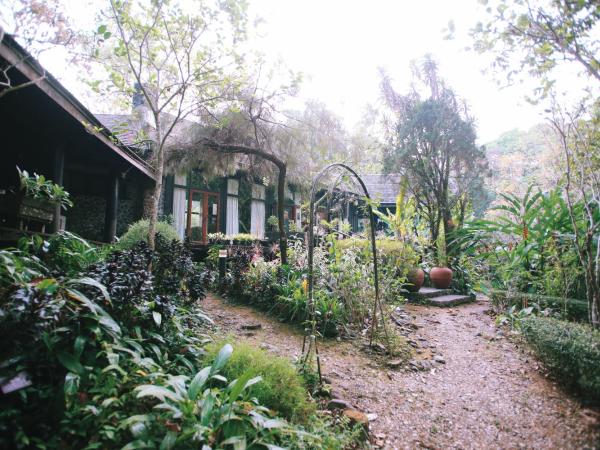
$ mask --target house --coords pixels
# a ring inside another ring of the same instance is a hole
[[[211,234],[220,233],[231,236],[242,233],[251,235],[257,239],[276,239],[273,226],[268,224],[268,217],[276,215],[277,205],[275,186],[270,184],[265,178],[254,175],[242,161],[236,160],[227,169],[231,174],[216,176],[205,173],[199,168],[188,169],[171,163],[164,180],[162,197],[159,206],[159,214],[164,218],[170,217],[180,237],[189,239],[192,245],[202,245],[207,243]],[[121,140],[140,154],[144,154],[145,138],[151,134],[152,128],[149,111],[141,94],[133,94],[131,115],[97,114],[104,127],[110,130]],[[285,221],[287,231],[301,228],[301,202],[300,189],[290,183],[286,189],[285,204]],[[174,142],[185,142],[200,125],[190,120],[186,120],[177,124],[169,138]]]
[[[39,224],[23,222],[16,216],[15,203],[19,196],[19,180],[16,167],[43,175],[64,187],[71,195],[75,205],[67,211],[57,211],[50,232],[64,228],[92,241],[109,242],[125,231],[128,225],[142,217],[144,198],[154,185],[154,172],[151,166],[131,149],[104,130],[99,120],[9,35],[4,35],[0,48],[0,63],[3,69],[9,67],[8,74],[14,86],[33,82],[28,86],[0,97],[0,122],[2,129],[2,164],[0,168],[0,245],[13,245],[18,237],[30,231],[41,231]]]

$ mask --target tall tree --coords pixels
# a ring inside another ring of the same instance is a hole
[[[456,202],[468,194],[471,184],[484,174],[487,167],[484,150],[475,144],[476,135],[473,121],[466,108],[439,76],[436,63],[427,56],[421,66],[414,65],[415,83],[412,90],[406,95],[400,95],[393,89],[390,78],[383,74],[381,85],[383,96],[391,113],[386,120],[387,143],[384,148],[384,170],[388,172],[398,172],[406,175],[411,190],[416,200],[419,213],[427,219],[432,245],[436,243],[441,225],[444,232],[447,255],[449,235],[455,226],[452,219],[452,212]],[[426,95],[421,94],[418,87],[425,88]]]
[[[482,1],[487,6],[488,20],[478,23],[471,31],[474,41],[475,51],[488,54],[492,51],[495,56],[492,68],[505,74],[510,82],[523,73],[527,73],[540,79],[541,83],[535,91],[538,97],[547,95],[556,80],[554,69],[563,62],[573,63],[598,82],[600,78],[600,60],[598,56],[600,43],[598,39],[600,8],[596,0],[517,0]]]
[[[109,76],[110,83],[94,85],[100,89],[105,88],[112,94],[120,94],[129,101],[134,94],[141,95],[150,114],[151,126],[146,130],[149,140],[153,142],[153,161],[156,172],[156,181],[149,213],[149,244],[153,248],[159,201],[163,183],[165,152],[172,141],[176,139],[174,132],[191,116],[209,112],[217,107],[220,102],[227,99],[236,82],[237,72],[241,64],[241,57],[235,49],[246,38],[246,3],[242,1],[199,1],[157,0],[150,2],[135,2],[124,0],[110,0],[110,6],[104,15],[96,33],[98,40],[91,53],[92,61],[105,68]]]

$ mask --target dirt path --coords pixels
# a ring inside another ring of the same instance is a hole
[[[439,449],[511,449],[515,448],[550,449],[600,448],[600,433],[597,415],[559,390],[557,386],[540,375],[536,361],[503,336],[497,335],[493,320],[486,314],[488,302],[480,301],[451,309],[408,305],[405,310],[414,316],[414,322],[418,327],[414,339],[419,342],[421,350],[431,348],[446,361],[432,365],[432,369],[425,371],[394,371],[383,368],[351,342],[324,341],[320,346],[324,376],[330,380],[335,393],[361,411],[377,416],[371,423],[373,440],[377,447],[388,449],[420,448]],[[247,306],[232,304],[210,295],[204,302],[204,307],[223,332],[237,335],[278,354],[293,358],[301,352],[302,335],[297,330]],[[259,330],[244,331],[242,324],[262,324]]]

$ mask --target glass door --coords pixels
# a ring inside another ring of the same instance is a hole
[[[219,193],[207,192],[196,190],[189,190],[189,196],[187,226],[187,234],[192,242],[200,242],[205,243],[208,241],[207,236],[210,233],[215,233],[219,231]]]
[[[205,221],[203,216],[204,206],[204,197],[202,192],[198,191],[191,191],[190,194],[188,221],[188,235],[191,241],[204,241],[203,225]]]

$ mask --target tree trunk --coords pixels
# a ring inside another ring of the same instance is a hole
[[[155,187],[154,187],[149,218],[148,237],[148,244],[151,249],[155,249],[155,236],[159,202],[161,197],[163,183],[164,161],[164,146],[162,142],[162,135],[159,120],[160,119],[156,118],[157,129],[156,131],[157,141],[156,174]]]
[[[281,260],[281,264],[283,265],[287,264],[287,238],[285,230],[284,216],[285,208],[285,192],[286,170],[286,165],[279,167],[278,182],[278,214],[279,236]]]

